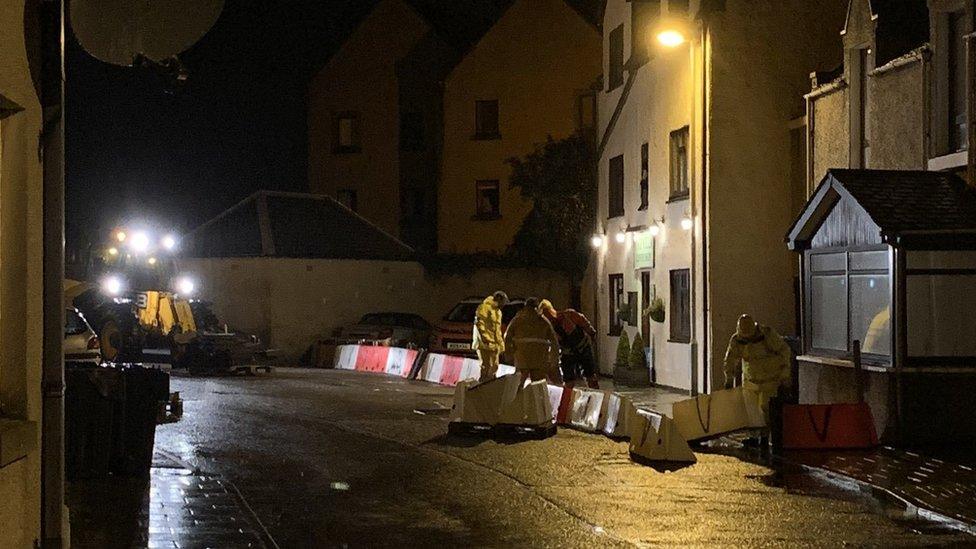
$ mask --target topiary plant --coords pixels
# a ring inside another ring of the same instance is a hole
[[[629,363],[630,353],[631,351],[629,337],[625,331],[622,331],[619,337],[616,355],[616,359],[614,365],[618,368],[627,368]]]
[[[641,335],[639,331],[634,338],[629,356],[629,367],[636,370],[646,370],[647,367],[644,347],[645,346]]]

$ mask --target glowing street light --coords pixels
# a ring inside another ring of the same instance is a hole
[[[176,238],[172,235],[165,235],[162,240],[161,243],[164,249],[171,251],[175,249],[176,245]]]
[[[686,41],[684,34],[679,30],[671,28],[660,30],[657,35],[657,39],[660,44],[668,48],[674,48],[679,46]]]
[[[604,240],[602,236],[600,235],[593,235],[590,241],[593,248],[600,248],[603,244]]]
[[[131,245],[132,249],[137,252],[143,252],[147,251],[150,245],[150,240],[148,235],[144,232],[139,232],[132,235]]]

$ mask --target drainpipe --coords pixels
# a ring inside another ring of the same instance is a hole
[[[709,343],[707,257],[707,177],[708,166],[707,127],[708,106],[707,99],[707,40],[708,36],[707,21],[703,16],[701,20],[701,51],[700,62],[702,102],[701,107],[701,165],[700,170],[701,186],[700,197],[701,241],[699,246],[695,233],[698,229],[698,224],[693,225],[691,235],[691,332],[692,338],[690,347],[691,363],[691,396],[699,394],[698,366],[699,360],[697,331],[699,312],[694,310],[697,303],[697,252],[701,249],[702,301],[701,317],[703,327],[701,361],[702,366],[701,387],[705,393],[710,392],[709,383]],[[689,200],[692,220],[698,218],[696,210],[697,193],[692,193]]]
[[[64,544],[62,532],[64,501],[64,440],[63,436],[64,380],[62,345],[64,318],[63,290],[64,264],[64,64],[63,60],[64,28],[63,2],[59,0],[44,0],[41,5],[41,96],[43,127],[41,138],[43,171],[42,197],[43,221],[42,259],[43,311],[41,453],[41,524],[43,548],[60,549]]]

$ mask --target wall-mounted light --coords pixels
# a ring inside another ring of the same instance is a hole
[[[690,231],[694,225],[693,221],[690,217],[686,216],[680,222],[681,228],[687,231]]]
[[[666,28],[659,30],[656,37],[658,42],[662,45],[668,48],[674,48],[679,46],[685,42],[686,40],[684,33],[675,28]]]
[[[590,240],[590,242],[593,248],[599,248],[603,245],[604,239],[602,235],[593,235]]]
[[[615,234],[615,241],[618,243],[623,244],[626,240],[626,234],[623,232],[619,232]]]
[[[114,256],[118,255],[118,249],[114,247],[110,247],[107,251],[107,252],[110,256]]]

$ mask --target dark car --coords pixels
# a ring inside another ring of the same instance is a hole
[[[335,332],[335,336],[340,343],[375,342],[401,347],[425,347],[429,339],[431,328],[429,323],[420,316],[412,313],[386,312],[382,313],[370,313],[365,315],[356,323],[342,327]]]

